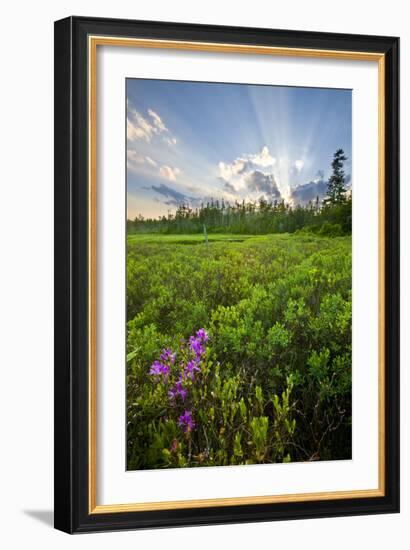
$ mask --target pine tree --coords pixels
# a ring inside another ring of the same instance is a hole
[[[333,171],[328,181],[327,191],[327,195],[324,200],[325,204],[331,204],[331,205],[343,203],[345,200],[346,187],[345,189],[345,173],[343,169],[343,164],[347,159],[344,153],[343,149],[338,149],[335,154],[331,165]]]

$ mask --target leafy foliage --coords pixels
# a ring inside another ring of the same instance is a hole
[[[305,230],[295,234],[253,236],[209,233],[207,245],[201,235],[129,235],[127,259],[127,441],[128,469],[136,469],[342,459],[351,458],[351,237],[332,236],[343,233],[333,220],[328,227],[317,234]]]

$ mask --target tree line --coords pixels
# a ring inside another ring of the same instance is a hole
[[[170,213],[157,219],[147,219],[140,215],[133,220],[127,220],[127,229],[129,233],[189,234],[206,232],[214,233],[261,234],[303,231],[337,236],[351,233],[352,215],[352,199],[346,190],[343,164],[347,159],[342,149],[338,149],[335,153],[332,163],[332,173],[328,181],[326,197],[321,201],[317,198],[303,206],[299,205],[293,207],[282,200],[267,201],[263,196],[257,201],[253,202],[237,201],[233,205],[222,200],[212,200],[196,208],[183,204],[179,206],[174,214]]]

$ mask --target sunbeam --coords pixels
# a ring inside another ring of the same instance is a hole
[[[133,219],[136,215],[161,217],[182,203],[194,206],[212,199],[233,202],[237,201],[282,200],[292,205],[303,201],[308,188],[310,198],[316,191],[320,197],[326,188],[325,182],[330,173],[330,165],[334,152],[342,147],[348,158],[346,169],[351,181],[351,90],[303,88],[277,86],[128,79],[127,84],[127,170],[128,218]]]

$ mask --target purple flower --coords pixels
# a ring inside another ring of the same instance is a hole
[[[196,334],[197,338],[198,338],[204,342],[207,342],[209,338],[207,332],[205,331],[206,330],[202,328],[198,330]]]
[[[167,365],[162,364],[161,362],[156,360],[152,365],[150,369],[149,374],[155,376],[160,376],[165,375],[163,376],[167,377],[170,371],[170,367]]]
[[[177,382],[176,382],[175,386],[168,392],[168,396],[171,401],[175,399],[177,396],[181,397],[181,400],[184,401],[187,395],[187,390],[182,386],[182,382],[181,380]]]
[[[173,353],[171,349],[169,348],[165,348],[167,349],[163,349],[161,354],[160,356],[160,360],[164,362],[165,362],[169,361],[172,365],[175,361],[176,353]]]
[[[201,356],[205,351],[201,344],[201,340],[198,338],[193,337],[195,336],[191,336],[189,341],[190,349],[194,354],[196,359],[199,361],[201,357]]]
[[[187,410],[185,410],[184,414],[179,417],[179,426],[182,427],[184,432],[187,433],[191,432],[194,428],[195,426],[195,422],[193,421],[191,411]]]
[[[190,360],[187,364],[184,371],[185,376],[190,378],[193,382],[195,378],[195,372],[200,372],[201,369],[199,367],[194,360]]]

